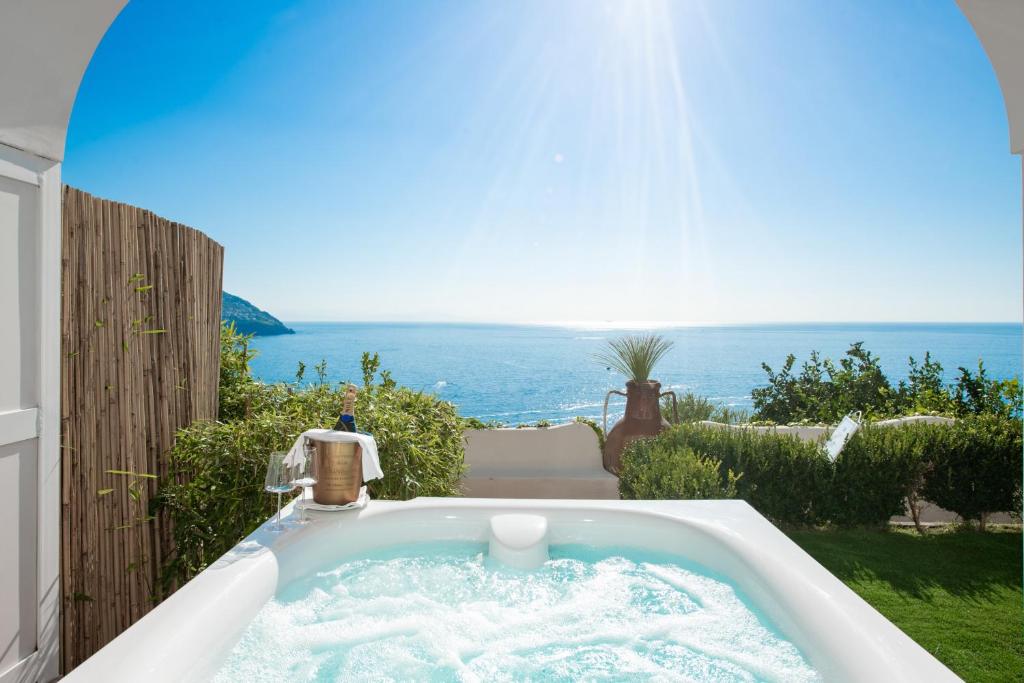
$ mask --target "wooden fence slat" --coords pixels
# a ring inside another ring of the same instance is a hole
[[[62,601],[61,634],[62,669],[66,673],[149,611],[163,596],[160,590],[160,569],[173,553],[172,530],[166,514],[145,521],[157,481],[109,473],[113,470],[168,476],[167,458],[176,430],[196,420],[216,418],[218,381],[223,247],[198,231],[136,207],[100,199],[66,185],[63,198],[62,288],[62,484]],[[143,334],[156,328],[167,331],[159,334]]]

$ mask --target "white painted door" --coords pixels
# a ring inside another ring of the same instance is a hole
[[[55,360],[59,360],[59,213],[54,214],[52,203],[56,192],[59,212],[59,164],[0,145],[0,682],[51,680],[57,672],[59,582],[58,577],[59,527],[59,380]]]

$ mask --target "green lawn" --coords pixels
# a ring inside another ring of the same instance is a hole
[[[793,531],[787,535],[901,629],[968,682],[995,682],[1024,681],[1024,607],[1022,603],[1022,537],[1020,529],[1005,529],[986,532],[939,530],[922,537],[913,531],[895,530],[885,531]]]

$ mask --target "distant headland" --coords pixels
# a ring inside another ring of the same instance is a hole
[[[294,330],[287,327],[279,320],[270,314],[258,308],[240,297],[222,291],[222,320],[234,323],[237,331],[243,334],[253,334],[259,336],[266,336],[288,334],[295,334]]]

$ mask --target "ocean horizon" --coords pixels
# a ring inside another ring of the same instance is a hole
[[[401,384],[436,395],[455,404],[462,415],[512,424],[567,421],[578,415],[600,420],[606,391],[623,387],[624,379],[592,359],[608,340],[623,334],[652,329],[674,341],[674,347],[658,366],[655,374],[665,390],[697,393],[720,405],[751,411],[750,389],[766,384],[762,361],[779,370],[790,352],[797,357],[797,367],[813,350],[837,360],[851,344],[858,341],[879,358],[886,375],[894,382],[906,378],[908,356],[922,360],[926,351],[943,366],[946,381],[954,379],[960,366],[975,370],[981,358],[991,378],[1021,377],[1024,327],[1020,322],[970,323],[966,322],[898,323],[833,322],[733,323],[670,325],[598,323],[367,322],[285,322],[296,334],[255,338],[251,346],[258,353],[252,364],[254,376],[266,382],[294,381],[299,361],[306,365],[304,384],[317,380],[314,365],[326,360],[328,382],[361,381],[360,359],[363,352],[379,353],[382,366]],[[610,402],[609,418],[621,413],[621,401]]]

